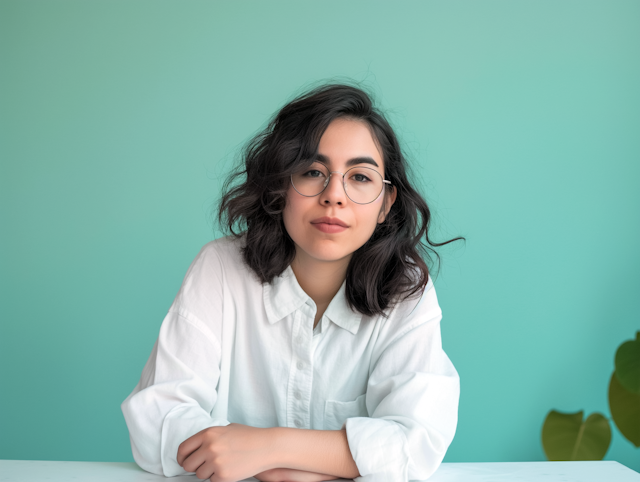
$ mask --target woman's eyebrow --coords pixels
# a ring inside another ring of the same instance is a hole
[[[350,167],[361,163],[370,164],[376,167],[380,167],[379,166],[376,161],[372,158],[368,156],[360,156],[362,157],[357,157],[350,159],[346,162],[346,167]],[[329,164],[329,160],[327,156],[321,154],[317,154],[316,159],[323,164],[327,165]]]

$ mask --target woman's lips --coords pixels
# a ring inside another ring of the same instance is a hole
[[[343,231],[347,229],[348,225],[338,218],[323,217],[311,221],[311,223],[314,227],[322,232],[329,233],[338,233]]]
[[[323,232],[328,233],[338,233],[343,231],[347,229],[347,227],[336,224],[322,223],[312,223],[313,226],[317,229]]]

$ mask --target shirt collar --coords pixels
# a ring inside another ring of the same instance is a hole
[[[355,335],[358,331],[363,315],[360,313],[351,309],[348,304],[346,296],[346,279],[330,303],[325,313],[325,316],[337,325]]]
[[[309,301],[313,302],[300,286],[290,266],[288,266],[282,274],[269,283],[263,284],[263,295],[265,308],[269,323],[273,324],[289,315]],[[361,313],[356,312],[349,307],[346,297],[346,279],[323,315],[337,325],[355,335],[358,331],[362,317]]]

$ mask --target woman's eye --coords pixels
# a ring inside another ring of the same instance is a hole
[[[357,182],[369,182],[372,180],[363,174],[361,174],[357,173],[359,174],[354,174],[352,177],[353,180]]]
[[[321,171],[317,170],[310,170],[306,172],[305,172],[304,176],[307,177],[319,177],[323,176],[323,173]]]

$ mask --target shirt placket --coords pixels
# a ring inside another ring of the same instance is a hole
[[[293,355],[290,369],[287,398],[287,426],[297,428],[310,428],[310,409],[313,369],[312,356],[311,351],[313,318],[312,314],[313,308],[306,304],[295,312],[294,328],[292,332],[292,351]]]

